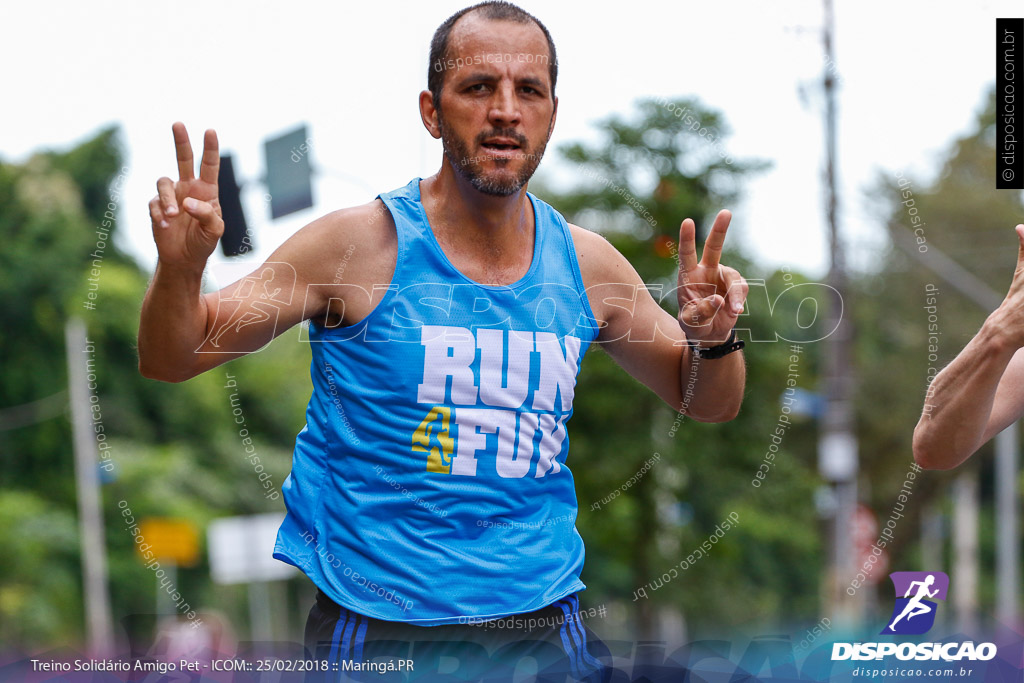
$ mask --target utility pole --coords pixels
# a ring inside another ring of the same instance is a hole
[[[106,550],[104,535],[96,442],[90,423],[91,392],[88,386],[86,356],[89,350],[85,325],[79,318],[71,318],[66,322],[65,331],[70,403],[73,432],[74,457],[81,547],[83,579],[82,589],[85,605],[88,657],[105,658],[113,653],[112,621],[107,581]]]
[[[823,477],[832,482],[835,502],[829,577],[829,612],[841,623],[850,623],[856,616],[846,590],[854,576],[855,556],[852,524],[857,500],[858,445],[854,429],[853,388],[850,351],[851,328],[849,322],[842,320],[843,295],[846,290],[846,265],[839,231],[838,216],[836,107],[835,96],[834,16],[832,0],[824,0],[823,44],[826,59],[823,77],[825,104],[826,160],[825,177],[826,216],[829,234],[830,262],[827,283],[838,295],[829,309],[829,328],[836,331],[825,340],[823,395],[826,401],[818,445],[819,457],[819,470]]]
[[[957,477],[953,483],[952,492],[954,503],[952,526],[952,541],[954,562],[951,582],[954,587],[951,597],[956,617],[957,630],[964,633],[973,633],[977,630],[978,588],[979,567],[978,556],[979,535],[978,530],[979,495],[979,478],[976,466],[968,466]]]
[[[1019,474],[1018,457],[1018,423],[1014,422],[996,437],[996,535],[997,539],[996,562],[997,600],[995,614],[1000,623],[1011,628],[1019,628],[1020,575],[1018,565],[1020,542],[1017,507]]]

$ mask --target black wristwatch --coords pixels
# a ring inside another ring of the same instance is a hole
[[[729,337],[724,343],[710,347],[699,347],[696,342],[688,341],[692,351],[700,360],[720,358],[733,352],[744,348],[745,344],[744,340],[736,340],[735,327],[730,333]]]

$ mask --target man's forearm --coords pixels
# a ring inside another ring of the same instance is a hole
[[[144,299],[141,312],[138,345],[140,371],[144,376],[165,381],[181,381],[194,375],[195,352],[205,340],[207,329],[207,306],[201,294],[202,269],[169,267],[158,262],[154,277]]]
[[[741,351],[736,351],[721,358],[700,360],[688,346],[683,349],[681,372],[682,406],[680,411],[700,422],[723,422],[736,418],[742,402],[745,383],[745,362]]]
[[[926,393],[924,409],[914,433],[913,446],[915,460],[921,467],[940,469],[952,468],[964,461],[982,445],[983,436],[991,415],[999,382],[1016,350],[1000,331],[997,317],[991,315],[979,332],[956,358],[934,378]]]

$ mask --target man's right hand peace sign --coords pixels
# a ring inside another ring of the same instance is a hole
[[[184,124],[176,121],[172,127],[176,150],[179,178],[176,183],[168,177],[162,177],[157,182],[158,195],[149,202],[154,240],[157,246],[160,262],[172,266],[203,269],[208,258],[215,248],[224,230],[218,196],[219,151],[216,133],[211,129],[206,131],[198,179],[194,174],[194,163],[192,147]]]

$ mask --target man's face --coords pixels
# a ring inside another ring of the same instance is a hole
[[[548,45],[543,33],[536,25],[481,19],[471,13],[458,21],[451,33],[448,56],[440,66],[445,71],[437,119],[445,154],[457,172],[482,193],[507,197],[524,187],[539,164],[553,127],[556,103],[552,101]]]

